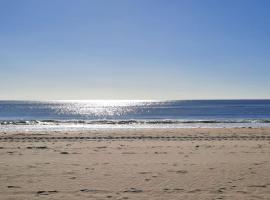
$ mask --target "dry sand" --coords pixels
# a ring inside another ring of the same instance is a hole
[[[252,129],[184,129],[122,130],[99,130],[86,132],[68,133],[0,133],[0,200],[14,199],[18,200],[41,199],[129,199],[217,199],[270,199],[270,129]]]

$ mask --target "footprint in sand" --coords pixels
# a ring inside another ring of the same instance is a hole
[[[222,187],[218,189],[217,192],[219,193],[223,193],[224,191],[225,189],[226,191],[226,187]]]

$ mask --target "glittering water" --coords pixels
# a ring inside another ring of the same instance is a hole
[[[178,101],[146,101],[124,100],[120,101],[116,100],[104,101],[0,101],[0,131],[17,130],[76,130],[98,128],[181,128],[186,127],[190,128],[197,127],[241,127],[246,126],[259,127],[270,126],[270,100],[200,100]]]

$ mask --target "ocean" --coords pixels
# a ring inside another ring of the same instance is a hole
[[[187,100],[159,101],[151,100],[147,101],[141,100],[106,100],[76,101],[69,100],[65,101],[0,101],[0,131],[4,132],[13,131],[75,131],[106,128],[108,129],[117,128],[221,128],[244,127],[270,127],[270,100]]]

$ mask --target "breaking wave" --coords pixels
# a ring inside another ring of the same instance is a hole
[[[241,119],[239,120],[8,120],[0,121],[0,125],[52,125],[73,124],[80,124],[107,125],[135,125],[154,124],[199,124],[197,123],[204,124],[210,124],[229,123],[227,124],[234,123],[270,123],[270,119]]]

